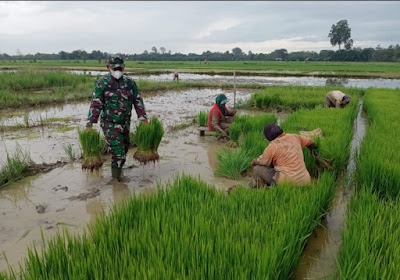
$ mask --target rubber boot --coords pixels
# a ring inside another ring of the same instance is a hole
[[[121,181],[121,174],[122,168],[120,167],[111,167],[112,174],[112,178],[117,179],[119,181]]]

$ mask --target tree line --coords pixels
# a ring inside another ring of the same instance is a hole
[[[338,61],[383,62],[400,62],[400,47],[398,43],[396,46],[391,45],[387,48],[383,48],[379,46],[372,48],[357,48],[333,50],[321,50],[320,52],[306,51],[289,52],[285,49],[278,49],[270,53],[254,53],[250,50],[247,54],[238,47],[234,48],[231,52],[215,52],[207,51],[200,54],[191,53],[187,54],[177,53],[171,53],[171,51],[159,51],[154,46],[150,52],[146,50],[140,54],[109,53],[98,50],[94,50],[89,53],[83,50],[75,50],[71,52],[61,51],[58,53],[47,54],[43,53],[29,54],[24,55],[17,49],[17,55],[0,54],[0,60],[26,60],[34,62],[38,60],[66,60],[75,61],[98,60],[100,63],[105,60],[111,55],[122,55],[126,60],[133,61],[197,61],[202,62],[206,60],[211,61]]]

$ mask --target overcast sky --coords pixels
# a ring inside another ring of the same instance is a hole
[[[48,53],[57,53],[62,50],[69,52],[80,49],[87,51],[98,50],[110,53],[141,53],[145,50],[150,51],[153,46],[187,54],[191,52],[199,54],[205,51],[231,51],[235,47],[239,47],[246,53],[250,50],[254,53],[268,53],[280,48],[286,48],[289,52],[305,50],[318,51],[322,49],[335,50],[339,47],[330,46],[328,34],[332,25],[343,19],[347,19],[351,30],[354,47],[375,47],[379,44],[383,47],[400,44],[400,2],[392,1],[194,1],[131,2],[123,1],[94,1],[16,2],[0,1],[0,52],[15,56],[18,48],[23,54]]]

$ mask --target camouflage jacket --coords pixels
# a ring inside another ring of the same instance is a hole
[[[138,117],[141,120],[147,118],[143,101],[136,83],[130,78],[124,75],[118,81],[108,73],[98,80],[95,85],[88,116],[88,124],[97,123],[100,114],[101,122],[111,122],[121,124],[125,124],[130,122],[132,109],[132,105],[134,106]]]

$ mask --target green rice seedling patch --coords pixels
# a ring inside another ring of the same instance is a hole
[[[337,279],[398,279],[400,274],[400,243],[398,242],[400,239],[400,201],[399,197],[392,200],[381,200],[378,194],[374,192],[370,186],[366,186],[356,197],[355,195],[350,204],[347,225],[347,230],[343,231],[342,236],[343,243],[338,260],[338,272]]]
[[[103,161],[101,157],[104,149],[105,144],[105,140],[101,137],[99,132],[93,129],[89,130],[82,130],[78,129],[79,139],[82,151],[83,151],[83,158],[82,169],[88,169],[92,170],[95,169],[99,169],[103,165]]]
[[[276,109],[285,111],[290,110],[297,110],[301,108],[307,108],[311,109],[321,107],[323,106],[325,97],[328,92],[332,90],[340,90],[343,92],[352,96],[356,96],[363,92],[363,90],[354,88],[321,87],[301,86],[271,86],[264,90],[258,91],[252,95],[248,102],[248,106],[260,108]]]
[[[0,172],[0,187],[7,185],[16,181],[20,179],[24,176],[27,171],[27,169],[33,162],[28,151],[23,151],[21,147],[18,144],[13,155],[10,155],[7,151],[6,161]]]
[[[323,158],[331,159],[336,175],[344,169],[349,159],[350,145],[353,133],[352,130],[352,124],[357,114],[358,102],[358,98],[353,95],[353,100],[349,105],[342,109],[330,108],[323,108],[311,110],[301,109],[288,116],[281,126],[285,133],[299,133],[299,131],[310,131],[319,128],[322,130],[323,138],[312,137],[318,146],[319,152]],[[309,149],[303,148],[307,168],[312,176],[318,176],[318,170],[314,159],[308,150]]]
[[[400,90],[378,89],[369,88],[364,96],[364,107],[368,115],[370,122],[368,129],[361,147],[358,163],[359,171],[359,180],[363,185],[374,186],[374,190],[381,194],[382,196],[395,197],[400,195],[400,152],[400,143],[399,139],[400,131],[400,111],[398,107],[400,103]]]
[[[215,173],[218,175],[227,177],[233,179],[238,179],[250,168],[250,164],[253,158],[261,154],[268,144],[268,143],[263,134],[264,126],[269,123],[272,122],[276,123],[277,119],[274,115],[264,114],[266,115],[252,116],[244,115],[236,116],[236,120],[230,126],[230,141],[239,145],[239,150],[223,149],[217,152],[217,157],[219,164]]]
[[[134,158],[143,164],[147,164],[149,162],[154,162],[159,159],[159,155],[157,151],[160,143],[164,134],[163,124],[159,121],[157,117],[153,117],[148,124],[142,122],[137,126],[135,134],[135,142],[138,148],[134,155]]]
[[[203,182],[183,175],[154,194],[135,196],[115,205],[108,217],[104,214],[82,235],[71,235],[67,229],[45,243],[41,254],[34,248],[29,248],[29,253],[18,277],[25,279],[202,279],[288,279],[299,260],[307,238],[312,232],[331,199],[334,189],[334,177],[325,173],[316,183],[299,188],[287,184],[268,190],[255,190],[244,188],[237,188],[228,195]],[[16,278],[16,274],[10,269],[8,278]]]

